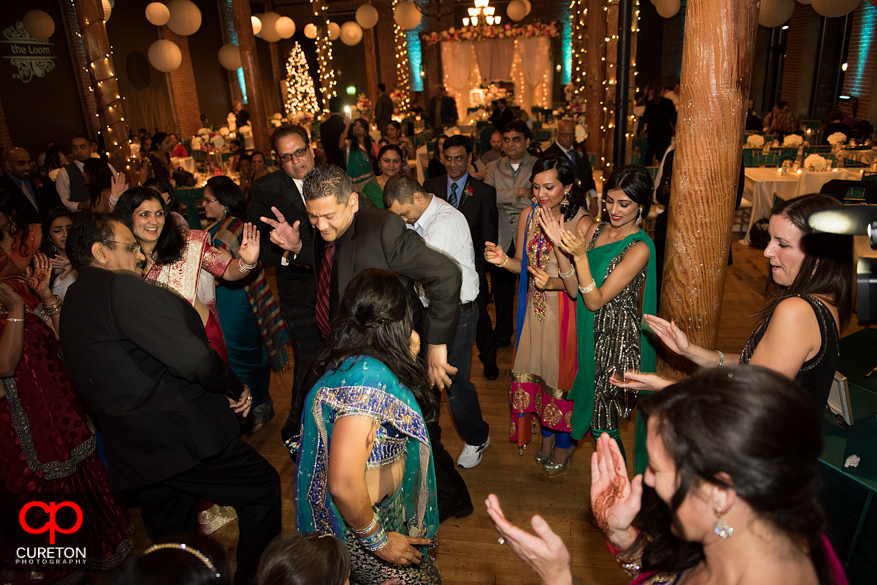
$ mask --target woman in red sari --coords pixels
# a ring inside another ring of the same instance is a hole
[[[41,565],[4,565],[9,556],[4,555],[3,583],[59,583],[67,585],[81,582],[87,570],[110,570],[119,565],[132,550],[134,529],[124,505],[108,488],[108,475],[96,452],[93,426],[80,399],[73,389],[60,356],[56,333],[61,303],[49,290],[51,264],[41,252],[34,255],[36,270],[26,279],[9,257],[12,242],[8,217],[0,208],[0,379],[0,484],[3,494],[0,504],[0,534],[7,535],[9,550],[31,550],[49,544],[48,533],[33,535],[22,532],[19,513],[28,502],[54,502],[73,501],[82,508],[82,527],[70,535],[56,534],[55,547],[85,547],[87,559],[83,564]],[[45,514],[38,508],[32,508],[25,516],[27,525],[38,527],[46,523]],[[59,525],[70,527],[61,517],[59,512]]]

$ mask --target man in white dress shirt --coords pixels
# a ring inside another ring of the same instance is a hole
[[[489,445],[489,426],[483,419],[475,386],[470,381],[472,350],[477,332],[478,312],[476,301],[479,290],[479,278],[475,268],[475,255],[468,223],[464,215],[444,200],[429,193],[416,181],[404,175],[397,175],[389,180],[384,188],[384,202],[387,210],[402,217],[411,229],[421,235],[429,246],[442,252],[453,259],[462,271],[462,280],[458,318],[453,340],[448,352],[448,363],[459,369],[451,378],[452,383],[448,388],[448,403],[456,426],[466,444],[456,463],[461,467],[472,468],[480,463],[484,449]],[[418,294],[424,306],[428,306],[428,301],[418,286]]]

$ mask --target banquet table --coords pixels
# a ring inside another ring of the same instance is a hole
[[[752,212],[744,241],[749,244],[749,232],[756,221],[769,217],[773,204],[773,194],[785,200],[810,193],[818,193],[824,184],[832,180],[861,180],[860,172],[839,169],[823,172],[814,172],[804,171],[799,174],[795,173],[782,174],[775,168],[746,168],[743,197],[752,202]]]
[[[877,148],[870,149],[845,149],[842,151],[844,160],[853,160],[865,163],[869,166],[872,165],[877,158]]]

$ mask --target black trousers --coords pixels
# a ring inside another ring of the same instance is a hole
[[[316,319],[316,286],[315,279],[307,274],[292,278],[278,278],[277,283],[281,315],[285,321],[290,334],[294,358],[293,384],[291,393],[290,416],[292,407],[299,392],[309,390],[300,387],[309,367],[321,344],[321,338]],[[288,418],[283,431],[283,439],[299,434],[300,421],[293,421]]]
[[[253,448],[237,436],[219,455],[200,462],[192,469],[153,485],[136,490],[146,528],[153,540],[173,532],[198,531],[198,500],[202,498],[219,505],[234,507],[237,513],[240,533],[237,550],[237,572],[234,583],[248,583],[254,579],[264,548],[281,532],[281,500],[280,479],[276,470]]]
[[[493,294],[495,302],[496,317],[495,340],[510,340],[514,334],[514,298],[516,291],[518,275],[497,266],[491,264],[491,282],[493,286]],[[508,256],[514,257],[516,244],[512,243],[506,252]]]
[[[454,460],[444,447],[441,440],[441,429],[437,420],[427,423],[427,427],[433,455],[438,505],[440,513],[442,508],[472,501],[464,480],[458,471]]]
[[[484,365],[496,365],[496,358],[497,350],[492,322],[488,312],[488,307],[490,296],[486,268],[484,267],[478,270],[479,280],[479,293],[476,299],[476,303],[478,308],[478,317],[476,337],[476,346],[479,352],[479,358]]]

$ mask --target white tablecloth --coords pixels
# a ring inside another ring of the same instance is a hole
[[[743,197],[752,202],[753,206],[745,241],[749,242],[749,230],[756,221],[769,217],[773,204],[773,194],[785,200],[806,194],[819,192],[824,184],[832,180],[861,180],[861,173],[840,169],[824,172],[809,172],[782,174],[775,168],[746,168]]]
[[[171,157],[171,162],[174,169],[176,169],[181,167],[187,171],[194,174],[195,172],[195,162],[193,157]]]
[[[844,159],[849,160],[861,161],[870,166],[877,157],[877,149],[872,149],[868,150],[843,150],[842,153]]]

